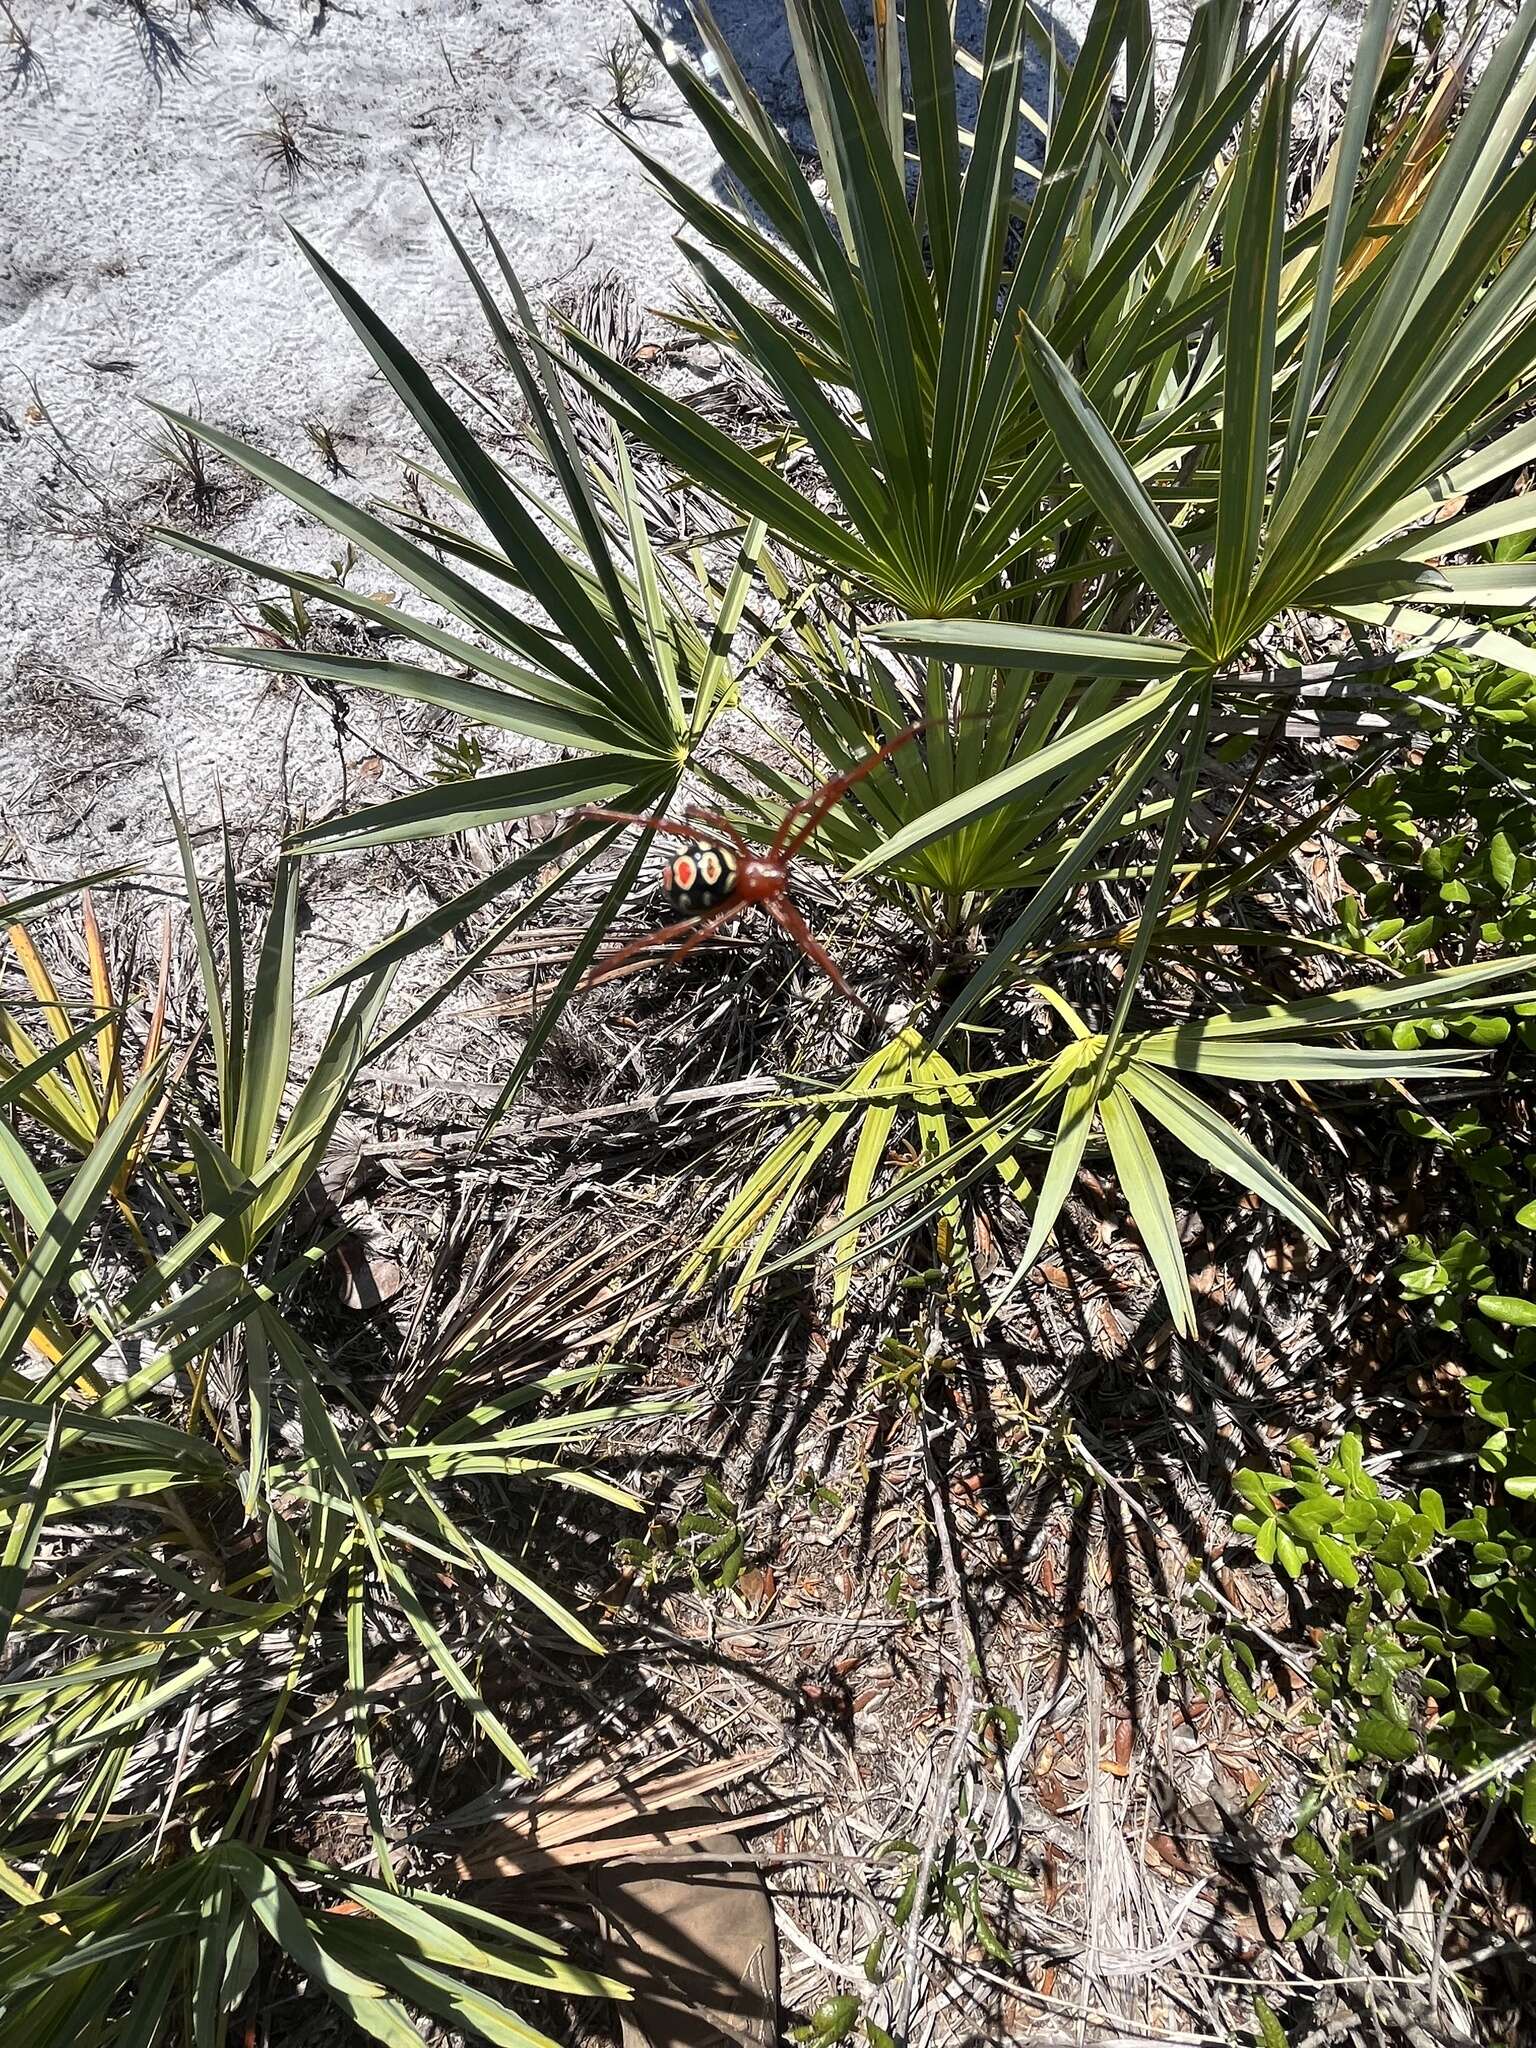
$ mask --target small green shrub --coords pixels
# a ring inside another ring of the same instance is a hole
[[[1313,1673],[1317,1704],[1343,1738],[1335,1805],[1344,1813],[1355,1775],[1370,1780],[1429,1753],[1472,1790],[1500,1798],[1508,1781],[1525,1826],[1536,1832],[1536,1675],[1527,1652],[1536,1611],[1536,1153],[1530,1121],[1536,1006],[1520,1003],[1508,1018],[1471,1013],[1400,1022],[1377,1036],[1404,1049],[1458,1041],[1483,1048],[1495,1064],[1492,1085],[1471,1099],[1415,1100],[1396,1111],[1404,1177],[1420,1190],[1425,1220],[1406,1237],[1393,1272],[1424,1349],[1453,1363],[1466,1406],[1441,1417],[1451,1441],[1439,1486],[1398,1492],[1366,1471],[1360,1438],[1348,1432],[1331,1458],[1298,1441],[1285,1475],[1243,1471],[1236,1482],[1249,1508],[1233,1524],[1282,1574],[1347,1594],[1345,1616],[1321,1638]],[[1528,852],[1536,772],[1536,682],[1495,662],[1455,653],[1422,662],[1401,684],[1413,745],[1341,778],[1344,896],[1334,941],[1402,973],[1531,941],[1536,931],[1536,863]],[[1296,1849],[1314,1864],[1306,1911],[1338,1940],[1364,1935],[1357,1883],[1337,1877],[1348,1826],[1317,1867],[1318,1839],[1303,1828]],[[1528,616],[1500,621],[1509,635],[1530,639]],[[1496,552],[1524,560],[1525,534]],[[1326,1804],[1322,1783],[1309,1804]]]
[[[1349,1432],[1327,1461],[1298,1439],[1287,1474],[1241,1470],[1235,1482],[1249,1508],[1234,1518],[1234,1528],[1251,1538],[1258,1556],[1294,1580],[1311,1568],[1351,1597],[1345,1618],[1319,1646],[1314,1678],[1320,1705],[1341,1713],[1351,1759],[1401,1765],[1429,1747],[1459,1772],[1476,1772],[1536,1732],[1536,1687],[1525,1646],[1536,1615],[1536,1532],[1520,1530],[1508,1515],[1482,1504],[1449,1524],[1441,1492],[1425,1487],[1414,1497],[1389,1493],[1365,1468],[1359,1437]],[[1536,1829],[1536,1765],[1533,1760],[1518,1774],[1525,1818]]]

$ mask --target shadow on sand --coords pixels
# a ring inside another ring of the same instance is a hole
[[[712,12],[748,82],[803,161],[814,161],[817,151],[798,74],[783,0],[711,0]],[[657,24],[708,76],[713,70],[686,0],[653,0]],[[985,35],[985,12],[978,0],[958,0],[955,29],[958,46],[979,60]],[[1031,108],[1042,109],[1046,98],[1047,67],[1042,53],[1033,46],[1025,53],[1024,96]],[[873,66],[874,35],[870,0],[844,0],[845,11],[856,29],[868,63]],[[968,129],[974,125],[977,85],[973,75],[962,68],[957,75],[957,109],[961,124]],[[1077,57],[1077,41],[1058,24],[1057,32],[1062,58],[1069,63]],[[1021,140],[1021,153],[1032,156],[1033,135],[1027,130]],[[722,172],[714,182],[722,189],[728,182]]]

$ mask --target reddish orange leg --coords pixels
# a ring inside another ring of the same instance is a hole
[[[685,933],[689,934],[677,948],[657,964],[672,964],[682,960],[698,945],[751,903],[749,898],[734,897],[700,921],[691,917],[625,944],[595,963],[581,986],[585,990],[610,977],[614,969],[625,961],[660,945],[665,945]]]
[[[709,833],[700,832],[690,824],[594,807],[581,807],[572,814],[587,819],[634,824],[652,832],[667,835],[689,843],[700,841],[721,850],[732,851],[741,843],[737,839],[734,846]]]
[[[743,858],[750,858],[750,849],[742,836],[733,823],[723,815],[691,807],[685,815],[690,824],[696,824],[716,828],[727,837],[735,851]],[[718,846],[719,840],[710,840],[707,834],[701,834],[708,842]]]
[[[785,813],[772,845],[772,857],[786,861],[795,854],[847,792],[933,721],[925,719],[912,724],[852,768],[833,778],[818,790],[801,799]],[[798,829],[792,829],[793,821],[802,813],[806,814]]]
[[[848,984],[836,962],[815,937],[796,908],[785,898],[766,898],[765,908],[843,995],[870,1016],[875,1014]]]
[[[700,944],[750,905],[750,899],[733,898],[705,918],[698,928],[669,958],[668,964],[678,964]]]
[[[595,962],[581,985],[583,990],[589,989],[608,977],[619,964],[661,945],[665,945],[691,931],[696,923],[696,918],[690,917],[622,945]]]

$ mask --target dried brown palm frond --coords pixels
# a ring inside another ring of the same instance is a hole
[[[623,2048],[705,2048],[726,2039],[741,2048],[769,2048],[778,2036],[778,1951],[771,1897],[741,1833],[775,1824],[794,1809],[780,1803],[731,1818],[713,1797],[722,1787],[765,1767],[777,1753],[767,1749],[691,1767],[669,1752],[630,1763],[591,1757],[554,1784],[521,1800],[455,1860],[456,1876],[568,1892],[598,1917],[607,1968],[629,1985],[633,2002],[620,2008]]]
[[[551,309],[610,354],[637,368],[657,355],[656,339],[634,294],[616,270],[608,268],[586,278],[574,279],[551,297]]]
[[[521,1214],[487,1230],[484,1208],[473,1201],[462,1204],[441,1235],[434,1273],[420,1297],[407,1345],[412,1362],[384,1397],[390,1419],[404,1419],[428,1392],[436,1405],[461,1406],[489,1383],[500,1392],[558,1370],[573,1370],[609,1359],[638,1327],[662,1311],[668,1295],[657,1263],[655,1220],[613,1232],[589,1215],[558,1217],[529,1229]]]
[[[600,1756],[590,1757],[562,1778],[521,1798],[455,1858],[454,1871],[463,1881],[511,1880],[648,1857],[719,1833],[727,1818],[710,1800],[715,1791],[761,1770],[775,1759],[776,1751],[765,1749],[681,1769],[677,1752],[666,1752],[628,1764]],[[729,1820],[735,1830],[771,1825],[791,1809],[779,1804]]]

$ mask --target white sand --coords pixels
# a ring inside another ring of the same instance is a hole
[[[484,366],[484,330],[412,173],[420,169],[461,222],[471,193],[485,205],[535,294],[579,267],[612,266],[642,294],[663,292],[680,267],[666,209],[597,117],[610,91],[597,55],[626,19],[609,0],[437,0],[331,8],[318,35],[293,0],[271,0],[286,20],[278,33],[216,10],[217,39],[180,19],[191,68],[153,90],[128,18],[112,0],[44,0],[33,25],[51,88],[0,101],[0,398],[9,420],[0,422],[0,665],[6,881],[125,857],[162,859],[169,845],[158,776],[179,771],[194,820],[209,822],[218,778],[234,824],[277,830],[285,805],[320,815],[336,806],[340,769],[330,720],[308,695],[183,651],[186,636],[218,638],[228,622],[195,595],[216,589],[218,576],[157,546],[133,550],[114,587],[110,539],[156,508],[168,472],[145,443],[157,425],[140,402],[151,395],[203,414],[311,473],[324,473],[303,421],[330,425],[352,475],[339,488],[400,491],[402,414],[284,230],[285,214],[323,247],[433,365]],[[334,549],[271,494],[217,506],[209,527],[224,544],[268,560],[324,565]],[[316,157],[291,191],[262,154],[275,109],[302,111],[299,133]],[[649,141],[700,179],[713,168],[693,129],[648,126]],[[71,448],[87,481],[70,478],[28,381]]]

